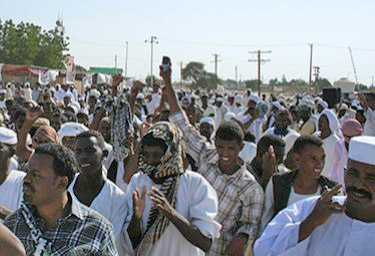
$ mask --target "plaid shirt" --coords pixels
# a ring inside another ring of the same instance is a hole
[[[43,238],[52,243],[51,248],[46,249],[51,253],[48,255],[86,256],[118,255],[115,243],[115,239],[113,233],[113,227],[107,220],[96,212],[81,204],[75,199],[69,195],[69,202],[71,202],[70,213],[65,217],[58,219],[56,225],[48,231],[43,231]],[[30,256],[34,254],[36,247],[31,235],[30,230],[20,210],[18,210],[7,217],[4,223],[22,242],[25,247],[27,255]],[[37,215],[36,208],[28,205],[33,217],[39,228],[45,226],[43,220]]]
[[[193,157],[199,167],[198,172],[202,174],[216,190],[219,204],[219,211],[216,219],[222,226],[219,238],[214,241],[210,250],[209,255],[223,255],[228,245],[237,234],[244,233],[248,235],[250,240],[255,239],[257,235],[263,206],[264,196],[263,190],[252,174],[247,169],[242,159],[238,158],[240,169],[231,175],[224,174],[220,171],[218,162],[219,158],[215,148],[206,142],[205,138],[201,136],[195,128],[191,126],[185,114],[178,112],[171,116],[169,120],[181,129],[184,135],[183,141],[185,151]]]

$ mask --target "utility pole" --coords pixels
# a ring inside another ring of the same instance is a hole
[[[217,72],[217,63],[221,61],[222,60],[218,60],[219,55],[217,54],[213,54],[214,58],[215,68],[215,73],[216,77],[218,77]]]
[[[125,65],[125,77],[127,77],[127,72],[128,58],[128,41],[126,41],[126,50]]]
[[[253,54],[257,54],[257,59],[249,59],[249,62],[257,62],[258,64],[258,95],[260,98],[261,94],[261,64],[264,63],[272,61],[269,59],[262,59],[260,54],[271,53],[271,51],[263,51],[259,50],[257,51],[251,51],[248,53]]]
[[[320,67],[318,66],[314,66],[313,69],[314,69],[315,85],[315,94],[318,94],[318,80],[320,72]]]
[[[353,57],[351,47],[349,47],[350,57],[351,55],[351,60],[354,72],[356,83],[357,86],[358,84],[358,80],[355,66]]]
[[[115,72],[117,75],[117,55],[115,55]]]
[[[145,43],[150,43],[151,45],[151,67],[150,69],[151,73],[150,71],[151,81],[151,87],[153,87],[153,43],[158,44],[157,37],[153,36],[151,36],[151,40],[145,40]]]
[[[309,87],[308,92],[311,96],[311,92],[312,78],[312,64],[313,48],[313,44],[309,44],[310,48],[310,58],[309,73]]]
[[[235,67],[235,79],[237,85],[238,83],[238,75],[237,64]]]
[[[182,72],[183,74],[183,63],[181,60],[180,65],[180,84],[182,88],[182,83],[183,77]]]

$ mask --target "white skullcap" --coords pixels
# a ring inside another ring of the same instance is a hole
[[[216,100],[216,102],[223,102],[224,101],[222,97],[217,97]]]
[[[73,122],[67,122],[62,125],[58,132],[58,135],[61,140],[65,137],[75,137],[79,134],[85,131],[86,131],[90,130],[85,126],[82,124],[77,123]]]
[[[73,102],[68,106],[70,107],[74,110],[74,114],[76,115],[80,109],[81,108],[79,104],[80,103],[74,102]]]
[[[350,140],[349,147],[349,154],[348,158],[355,161],[371,165],[375,165],[375,137],[371,136],[357,136],[359,137],[354,137]]]
[[[348,106],[345,104],[341,104],[340,110],[348,110]]]
[[[90,91],[90,96],[94,96],[97,100],[99,98],[101,94],[100,93],[97,89],[93,89],[91,90]]]
[[[307,95],[305,96],[300,100],[299,105],[300,106],[306,106],[310,108],[310,109],[314,109],[315,105],[315,103],[311,96]]]
[[[212,106],[208,106],[204,112],[203,114],[206,118],[207,117],[211,115],[217,116],[216,115],[216,111],[214,107]]]
[[[0,89],[0,94],[6,94],[6,90],[4,89]]]
[[[143,101],[144,97],[143,93],[138,93],[136,97],[136,99],[142,99]]]
[[[5,144],[12,145],[16,145],[18,141],[17,140],[17,134],[12,130],[4,127],[0,127],[0,142]]]
[[[203,123],[207,123],[211,125],[215,130],[215,123],[212,117],[202,117],[200,120],[199,125],[201,125]]]
[[[241,104],[242,106],[243,102],[243,98],[239,95],[236,95],[235,98],[235,103]]]
[[[227,96],[228,98],[235,97],[234,94],[230,93],[229,92]]]
[[[326,101],[322,100],[318,102],[318,106],[319,105],[324,109],[328,108],[328,103]]]
[[[89,115],[89,111],[85,108],[81,108],[78,112],[79,113],[83,113],[87,115],[88,116]]]
[[[224,121],[234,121],[231,119],[236,119],[237,121],[237,117],[236,114],[235,114],[232,112],[229,112],[225,113],[224,117]]]
[[[251,94],[249,98],[249,101],[252,101],[256,103],[257,104],[258,104],[260,100],[258,96],[254,94]]]

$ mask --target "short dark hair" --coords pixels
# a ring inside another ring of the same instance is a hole
[[[58,117],[61,122],[64,123],[68,122],[68,121],[67,117],[62,114],[63,113],[57,112],[53,114],[51,118]]]
[[[149,133],[145,135],[142,140],[142,146],[146,145],[149,146],[157,146],[162,147],[165,153],[168,148],[167,144],[164,141],[164,140],[157,138],[154,137],[152,133]]]
[[[292,150],[296,153],[301,153],[307,145],[311,145],[319,147],[321,147],[323,146],[323,142],[321,139],[316,136],[308,135],[304,135],[297,138],[297,139],[294,144]]]
[[[41,144],[36,147],[34,154],[40,154],[47,155],[53,158],[53,170],[57,176],[68,176],[68,182],[67,189],[73,180],[74,176],[78,171],[78,167],[77,166],[75,157],[73,152],[68,148],[60,144],[54,143],[44,143],[46,144]]]
[[[75,116],[78,118],[86,118],[88,121],[88,115],[85,113],[79,112],[81,113],[79,113]]]
[[[70,111],[65,111],[63,115],[64,115],[68,122],[75,122],[77,121],[76,117],[74,113]]]
[[[274,147],[284,147],[285,149],[285,142],[280,137],[273,135],[266,135],[262,137],[261,137],[257,144],[257,153],[258,155],[262,155],[266,153],[271,145]]]
[[[220,139],[228,141],[236,140],[240,145],[243,142],[244,138],[244,133],[240,125],[234,121],[227,121],[220,125],[220,126],[216,132],[215,139]]]
[[[87,138],[94,137],[96,138],[101,149],[103,150],[107,149],[105,147],[105,141],[101,133],[98,132],[94,130],[89,130],[81,133],[76,136],[76,141],[80,138]]]

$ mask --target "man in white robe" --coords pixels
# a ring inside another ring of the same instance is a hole
[[[4,218],[11,213],[19,208],[21,203],[23,199],[23,178],[27,175],[22,171],[12,170],[9,168],[12,157],[15,152],[15,146],[17,143],[17,135],[14,131],[4,127],[0,127],[0,194],[0,222],[2,223]]]
[[[364,115],[366,118],[366,122],[365,122],[363,134],[369,136],[375,136],[375,93],[371,92],[373,93],[367,93],[364,97],[361,93],[359,96],[360,103],[364,111]]]
[[[104,158],[107,153],[104,143],[104,139],[98,132],[92,131],[88,131],[82,133],[77,136],[75,144],[75,154],[80,172],[74,179],[68,190],[76,198],[83,204],[98,212],[111,222],[114,228],[114,234],[116,238],[119,236],[127,213],[126,202],[126,196],[115,184],[105,177],[103,170],[103,164]]]
[[[325,163],[324,168],[321,174],[325,176],[330,178],[333,167],[333,157],[336,145],[340,141],[340,137],[338,136],[339,130],[340,125],[336,115],[332,110],[326,109],[320,114],[319,120],[319,132],[315,133],[315,135],[320,137],[323,141],[323,147],[325,151]]]
[[[211,186],[200,174],[186,170],[183,165],[181,139],[180,131],[172,124],[165,122],[159,122],[150,128],[142,140],[142,148],[139,159],[138,168],[139,172],[132,177],[128,189],[129,196],[127,198],[128,215],[120,238],[117,242],[118,251],[120,255],[151,255],[155,256],[166,255],[204,255],[210,249],[213,239],[219,236],[220,225],[214,220],[218,211],[218,204],[216,192]]]
[[[374,255],[375,246],[372,242],[375,238],[375,154],[375,137],[361,136],[350,140],[348,167],[345,178],[347,197],[332,197],[340,191],[340,185],[319,197],[315,197],[304,200],[290,206],[281,212],[270,222],[262,235],[255,243],[254,256],[271,255],[305,255],[309,256],[332,255],[340,256],[365,255]]]

